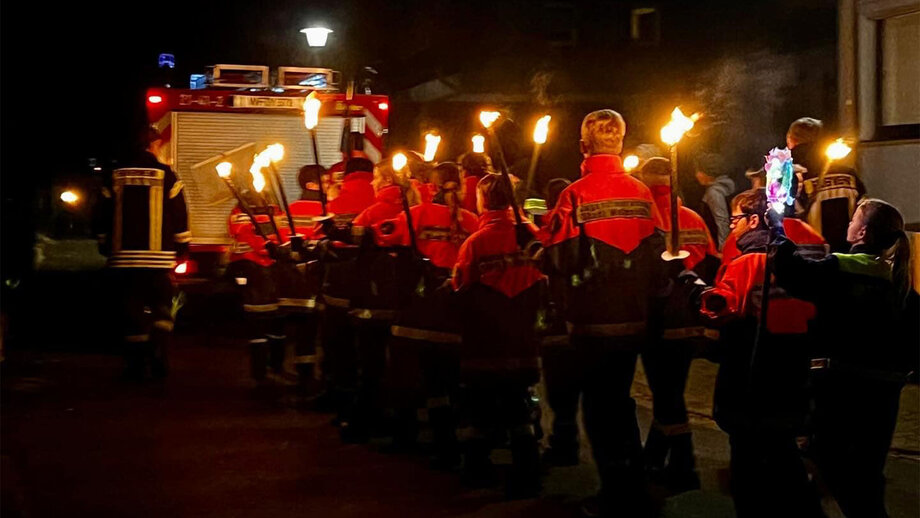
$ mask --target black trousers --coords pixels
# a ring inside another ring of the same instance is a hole
[[[553,413],[552,432],[549,439],[551,447],[563,449],[578,449],[578,433],[577,412],[582,390],[582,374],[580,370],[581,366],[574,347],[569,343],[561,344],[545,345],[541,348],[543,371],[547,402]]]
[[[335,409],[341,419],[347,411],[346,407],[350,407],[358,391],[358,359],[355,338],[355,329],[347,308],[342,308],[331,306],[327,304],[322,316],[321,333],[324,353],[323,368],[326,383],[332,393]]]
[[[636,405],[630,394],[639,348],[644,340],[638,338],[573,336],[572,340],[581,360],[581,370],[583,377],[582,406],[585,426],[601,481],[601,512],[611,512],[615,509],[625,509],[638,515],[647,505],[645,481],[642,464],[641,442],[636,413]]]
[[[173,327],[172,305],[176,290],[169,269],[137,268],[112,268],[110,272],[110,281],[116,292],[116,297],[119,302],[119,325],[123,339],[126,362],[130,374],[142,375],[148,366],[165,374],[168,346],[171,339]]]
[[[732,493],[737,516],[741,518],[758,517],[817,517],[822,516],[817,496],[810,484],[796,442],[796,431],[789,429],[776,429],[764,423],[753,422],[730,431]]]
[[[884,502],[885,480],[883,472],[897,419],[900,394],[903,384],[899,382],[868,379],[855,374],[842,373],[831,370],[816,372],[814,379],[815,392],[814,429],[814,450],[816,463],[847,518],[888,517]]]
[[[382,420],[389,397],[385,392],[385,379],[387,356],[387,348],[390,335],[391,322],[382,320],[360,320],[355,325],[357,372],[358,373],[356,391],[350,405],[346,402],[346,410],[343,418],[354,427],[366,429]]]

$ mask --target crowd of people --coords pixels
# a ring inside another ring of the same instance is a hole
[[[701,215],[678,202],[672,205],[671,163],[651,146],[641,146],[640,166],[626,173],[621,159],[626,128],[623,117],[608,109],[586,115],[580,130],[583,159],[578,179],[554,178],[545,187],[545,209],[524,208],[516,181],[486,154],[469,152],[454,162],[429,163],[410,152],[405,166],[353,156],[329,171],[314,164],[300,169],[301,196],[286,212],[268,194],[249,187],[240,190],[240,206],[230,214],[229,232],[234,239],[227,276],[237,285],[248,322],[252,376],[261,383],[297,385],[316,407],[333,410],[344,442],[367,442],[373,437],[390,437],[395,450],[421,448],[430,455],[433,469],[459,470],[464,483],[472,486],[494,486],[500,477],[509,498],[537,497],[545,467],[580,463],[578,408],[601,483],[598,497],[583,508],[585,514],[643,516],[653,512],[649,483],[676,493],[699,488],[684,392],[694,358],[706,358],[720,365],[714,393],[715,422],[730,436],[732,491],[738,516],[823,516],[813,476],[806,470],[805,457],[848,517],[885,516],[883,470],[897,415],[899,393],[915,362],[915,346],[903,337],[909,296],[909,246],[902,216],[890,203],[867,197],[853,169],[826,163],[817,149],[821,142],[821,121],[805,118],[793,122],[785,139],[795,161],[797,202],[784,211],[770,209],[760,172],[749,173],[753,188],[732,196],[734,188],[717,169],[718,156],[700,153],[695,178],[707,188]],[[640,357],[653,395],[653,421],[644,442],[630,390]],[[554,420],[545,447],[536,387],[541,381]],[[502,478],[490,460],[492,449],[510,447],[512,466]],[[166,374],[164,347],[134,349],[145,352],[159,374]],[[168,218],[178,246],[187,240],[183,219]],[[166,168],[167,200],[182,199],[173,174]],[[159,330],[172,330],[169,312],[158,311]],[[679,232],[679,250],[669,246],[672,231]],[[144,352],[131,356],[136,370]]]

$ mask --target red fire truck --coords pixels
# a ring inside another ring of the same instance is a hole
[[[346,94],[337,91],[338,74],[330,69],[293,67],[280,67],[272,79],[269,67],[244,65],[215,65],[205,74],[192,75],[189,89],[152,88],[147,91],[147,111],[149,123],[170,143],[171,166],[184,184],[191,232],[190,259],[178,266],[177,273],[187,276],[210,277],[218,272],[230,244],[227,226],[228,214],[236,202],[215,172],[215,165],[223,160],[233,163],[235,171],[248,171],[254,154],[275,142],[285,145],[285,159],[278,165],[283,185],[289,199],[297,199],[300,192],[296,177],[301,166],[316,163],[312,142],[304,126],[302,105],[307,95],[314,90],[323,102],[317,133],[319,163],[328,168],[343,159],[342,145],[346,122],[351,122],[350,133],[363,136],[352,141],[373,162],[379,161],[383,153],[389,113],[388,97],[383,95],[356,94],[346,101]]]

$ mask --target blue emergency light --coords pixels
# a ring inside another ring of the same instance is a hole
[[[173,54],[163,53],[159,55],[158,62],[159,67],[162,68],[167,67],[171,69],[175,68],[175,58]]]

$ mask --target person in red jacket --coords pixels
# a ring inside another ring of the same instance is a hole
[[[357,246],[351,245],[351,221],[376,201],[373,184],[373,162],[363,158],[350,158],[344,166],[344,178],[334,199],[330,198],[327,204],[327,213],[333,217],[334,224],[331,249],[339,256],[338,260],[323,261],[325,269],[322,288],[323,311],[322,328],[322,342],[327,383],[331,389],[333,404],[341,422],[356,394],[358,383],[358,369],[354,330],[349,313],[351,309],[351,300],[357,288],[355,279],[357,270]]]
[[[491,160],[485,153],[468,152],[460,156],[459,161],[461,169],[462,186],[461,193],[462,207],[467,210],[474,213],[478,213],[477,200],[477,185],[480,179],[485,175],[494,172]]]
[[[251,337],[249,341],[251,358],[251,373],[254,379],[262,382],[268,375],[267,368],[271,368],[272,378],[280,375],[283,367],[285,338],[283,331],[282,315],[279,309],[279,298],[276,273],[274,269],[277,252],[282,240],[275,232],[270,218],[277,218],[278,208],[265,202],[262,196],[251,190],[241,192],[247,203],[253,210],[260,231],[257,231],[250,217],[238,206],[230,212],[228,232],[233,240],[227,274],[241,290],[244,315],[250,323]],[[284,220],[276,220],[275,224],[279,226]],[[261,235],[267,236],[269,241],[264,240]]]
[[[816,496],[812,490],[795,440],[803,428],[808,404],[805,387],[809,371],[810,352],[807,332],[810,320],[816,316],[814,304],[791,297],[771,280],[767,321],[760,323],[762,290],[770,234],[763,217],[767,209],[764,189],[746,191],[735,198],[731,225],[741,254],[721,270],[713,288],[704,292],[702,298],[702,314],[722,321],[720,363],[714,398],[714,417],[721,428],[729,434],[731,449],[732,491],[738,516],[822,516]]]
[[[675,492],[699,488],[699,478],[695,470],[692,439],[684,397],[685,387],[694,353],[713,337],[713,332],[704,326],[697,311],[691,307],[690,298],[696,285],[697,275],[685,275],[680,278],[672,278],[674,283],[652,341],[642,353],[642,361],[653,397],[653,421],[644,446],[645,467],[652,480],[662,483]],[[678,219],[680,235],[680,248],[690,254],[682,261],[685,271],[698,272],[707,282],[711,282],[719,264],[719,254],[703,218],[688,208],[678,199]],[[671,165],[668,159],[653,157],[643,165],[637,177],[650,188],[656,205],[662,216],[664,231],[671,232],[670,178]]]
[[[667,285],[661,257],[664,247],[660,216],[649,188],[625,172],[620,157],[626,128],[623,118],[614,110],[600,110],[586,115],[581,126],[581,150],[585,157],[581,167],[581,178],[564,190],[550,218],[550,236],[545,244],[551,272],[566,279],[564,315],[572,342],[582,359],[583,391],[582,402],[586,429],[601,479],[600,507],[602,513],[610,514],[615,509],[626,509],[638,515],[647,507],[641,457],[641,443],[633,399],[630,393],[638,352],[647,342],[652,304]]]
[[[489,457],[495,437],[511,432],[512,470],[506,486],[507,497],[533,497],[540,491],[539,454],[530,405],[530,387],[539,381],[538,342],[535,330],[540,303],[546,280],[535,261],[519,248],[516,238],[515,218],[510,209],[513,194],[504,178],[491,174],[483,177],[478,186],[480,215],[480,228],[461,246],[452,279],[453,287],[460,292],[462,330],[461,359],[461,381],[465,387],[464,408],[467,438],[463,465],[464,481],[476,485],[491,482],[492,467]]]
[[[803,220],[795,218],[793,209],[787,209],[783,222],[784,231],[788,239],[796,244],[797,249],[800,254],[811,259],[820,259],[828,254],[828,246],[823,236]],[[721,264],[723,267],[741,254],[737,246],[737,235],[733,232],[726,240],[723,247]],[[735,211],[736,200],[741,199],[736,197],[732,202],[732,210]],[[764,187],[758,189],[764,192]]]
[[[435,166],[431,176],[432,184],[439,188],[430,203],[422,203],[411,208],[410,213],[418,252],[429,264],[425,277],[424,289],[415,290],[408,306],[400,313],[398,321],[391,329],[390,364],[395,382],[392,387],[401,393],[403,433],[407,441],[412,441],[419,433],[418,426],[429,426],[434,448],[432,462],[435,467],[453,467],[459,461],[453,420],[452,397],[458,383],[459,367],[458,347],[460,340],[459,324],[449,286],[444,286],[456,261],[460,246],[478,227],[477,216],[460,207],[460,171],[458,166],[450,161]],[[396,218],[375,225],[375,237],[380,246],[412,246],[406,214],[402,213]],[[416,414],[416,408],[425,408]]]

